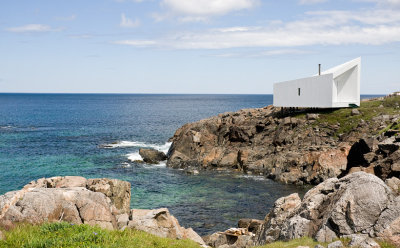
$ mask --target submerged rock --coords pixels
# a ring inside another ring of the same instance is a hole
[[[167,159],[167,157],[164,153],[154,149],[145,149],[143,148],[139,150],[139,153],[141,157],[142,157],[144,162],[152,164],[158,164],[158,163]]]

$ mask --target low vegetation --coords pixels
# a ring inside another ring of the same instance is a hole
[[[0,248],[16,247],[27,248],[49,248],[47,247],[58,248],[86,247],[95,248],[122,248],[126,247],[145,248],[166,248],[170,247],[175,248],[199,248],[200,246],[194,242],[189,240],[177,240],[165,238],[161,238],[144,232],[135,230],[127,229],[123,231],[112,231],[86,225],[75,225],[64,222],[59,222],[55,223],[48,223],[37,226],[26,224],[20,225],[7,232],[3,232],[6,236],[6,240],[0,240]],[[307,246],[312,248],[319,244],[327,248],[327,243],[319,243],[311,238],[305,237],[286,242],[280,241],[258,247],[261,248],[296,248],[299,246]],[[395,246],[385,242],[379,242],[382,248],[395,248]],[[342,239],[343,244],[347,247],[350,240]]]
[[[359,108],[355,108],[361,113],[358,115],[351,115],[353,109],[349,108],[316,110],[312,111],[307,110],[307,112],[311,112],[319,114],[319,119],[313,124],[318,127],[329,126],[337,126],[334,136],[339,136],[342,134],[346,134],[354,129],[363,121],[368,123],[375,117],[383,115],[387,115],[400,114],[400,96],[393,96],[380,99],[366,101],[362,101]],[[295,116],[301,118],[305,118],[305,112],[295,114]],[[400,129],[399,125],[397,128]]]
[[[323,247],[327,247],[328,243],[319,243],[314,240],[311,238],[307,237],[303,237],[303,238],[296,239],[286,242],[281,241],[273,243],[258,247],[259,248],[296,248],[299,246],[303,246],[313,248],[318,244],[322,245]],[[396,248],[396,246],[384,241],[378,241],[379,245],[383,248]],[[344,248],[350,247],[348,246],[350,241],[349,239],[341,239],[342,244],[343,242]]]
[[[400,102],[400,96],[395,96],[393,97],[389,97],[382,100],[377,100],[367,101],[361,102],[361,106],[357,109],[360,113],[360,115],[351,115],[352,109],[347,108],[343,109],[334,110],[329,113],[321,113],[320,118],[318,122],[322,123],[324,122],[335,125],[335,124],[339,123],[339,127],[336,134],[345,134],[357,127],[359,123],[363,120],[367,123],[377,116],[386,115],[392,115],[400,112],[399,106]]]
[[[263,246],[257,247],[260,248],[296,248],[299,246],[309,246],[307,247],[313,248],[318,244],[320,244],[312,239],[313,238],[306,237],[302,237],[304,238],[301,238],[293,240],[286,242],[280,241],[269,244]],[[323,245],[326,247],[326,244],[322,244]]]
[[[34,226],[26,224],[18,226],[10,231],[4,232],[6,236],[5,240],[0,241],[0,247],[42,248],[52,247],[53,248],[59,247],[68,248],[76,247],[105,248],[121,248],[125,247],[146,248],[154,247],[157,248],[164,248],[168,247],[183,248],[200,247],[195,242],[188,240],[176,240],[165,238],[161,238],[144,232],[128,229],[121,231],[112,231],[86,225],[74,225],[64,222],[45,224],[39,226]]]

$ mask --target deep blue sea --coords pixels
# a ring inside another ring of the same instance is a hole
[[[227,111],[234,111],[244,108],[263,107],[272,104],[272,95],[166,95],[134,94],[0,94],[0,194],[20,188],[32,180],[44,177],[75,175],[91,178],[104,177],[126,180],[132,183],[132,208],[152,208],[167,207],[178,219],[183,226],[192,227],[202,235],[235,226],[239,218],[256,218],[263,219],[276,199],[294,192],[304,193],[305,188],[283,185],[259,176],[247,176],[230,173],[205,172],[195,176],[186,174],[182,171],[164,167],[166,163],[159,165],[145,165],[132,162],[139,157],[138,150],[142,147],[152,147],[166,152],[169,147],[168,140],[180,126]],[[101,148],[106,144],[114,144],[112,148]]]

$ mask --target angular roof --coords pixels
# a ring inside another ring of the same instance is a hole
[[[347,71],[351,69],[356,66],[361,66],[361,57],[359,57],[355,59],[345,63],[332,68],[325,71],[321,72],[321,75],[332,74],[333,74],[333,78],[335,78]]]

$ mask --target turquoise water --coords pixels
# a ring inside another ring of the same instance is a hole
[[[143,147],[152,147],[166,152],[169,146],[168,140],[181,125],[228,111],[234,111],[244,108],[263,107],[272,103],[272,95],[125,95],[103,94],[0,94],[0,194],[20,188],[32,180],[44,177],[71,175],[77,175],[90,178],[101,177],[116,178],[129,181],[132,185],[131,208],[150,208],[167,207],[184,226],[190,226],[201,234],[205,234],[235,226],[238,218],[263,218],[277,198],[295,192],[303,193],[305,189],[282,185],[262,177],[248,177],[238,174],[208,172],[195,176],[186,174],[182,171],[166,168],[165,164],[157,165],[144,165],[133,162],[138,156],[138,148]],[[102,145],[114,143],[114,147],[106,149]]]

